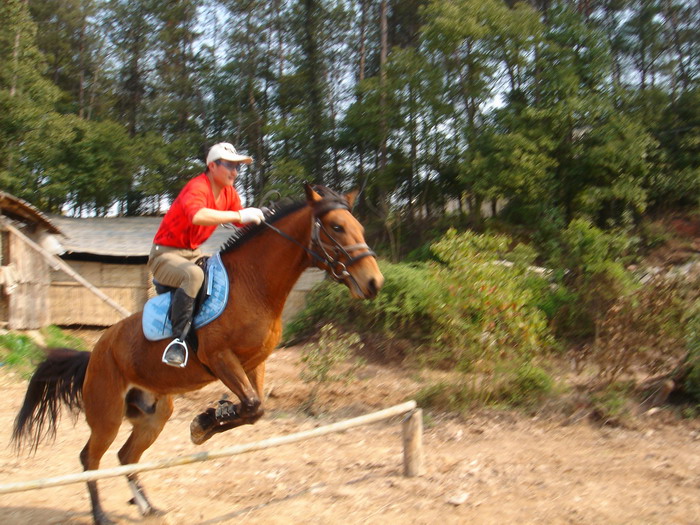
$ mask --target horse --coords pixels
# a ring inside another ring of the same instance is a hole
[[[351,212],[356,193],[342,195],[324,187],[305,184],[306,199],[279,209],[259,225],[244,227],[225,242],[219,253],[230,280],[229,301],[221,316],[196,331],[197,350],[183,369],[166,366],[160,361],[167,341],[152,342],[146,339],[141,328],[141,311],[107,328],[90,353],[68,349],[51,349],[31,377],[23,404],[15,420],[13,439],[18,449],[29,444],[34,451],[45,437],[55,437],[62,404],[76,412],[83,411],[90,430],[89,439],[79,455],[84,470],[98,469],[103,456],[116,437],[124,418],[132,424],[131,434],[118,452],[120,464],[137,463],[146,449],[154,443],[173,411],[173,395],[196,390],[218,379],[238,397],[239,403],[221,400],[216,408],[210,408],[195,417],[190,426],[191,440],[200,445],[215,434],[246,424],[254,424],[263,414],[265,361],[279,342],[281,335],[281,315],[287,296],[303,271],[312,265],[324,270],[335,280],[346,285],[354,298],[373,299],[385,282],[373,251],[365,244],[364,229]],[[129,474],[127,481],[142,515],[160,514],[146,496],[136,474]],[[96,481],[88,481],[94,523],[101,525],[112,523],[101,505]]]

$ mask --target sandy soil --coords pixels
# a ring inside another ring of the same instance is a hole
[[[135,506],[126,504],[131,496],[124,478],[111,478],[100,482],[103,504],[110,517],[121,524],[276,524],[485,523],[687,524],[700,523],[700,425],[696,422],[678,422],[662,411],[643,417],[634,429],[598,427],[582,421],[571,425],[511,413],[481,414],[462,419],[427,413],[424,440],[427,474],[417,478],[402,477],[401,425],[398,419],[269,450],[141,474],[142,481],[152,502],[166,513],[161,516],[143,519]],[[322,415],[309,419],[298,411],[309,390],[299,379],[299,351],[291,349],[278,351],[268,360],[268,414],[254,426],[244,427],[216,436],[199,448],[190,443],[188,427],[193,416],[208,403],[219,398],[226,390],[220,382],[177,400],[175,412],[158,441],[143,455],[146,462],[292,433],[404,402],[421,386],[412,373],[398,369],[367,365],[356,383],[332,387],[321,400]],[[12,422],[22,400],[27,383],[0,368],[0,383],[5,401],[0,412],[0,437],[7,447],[0,454],[0,484],[81,471],[78,455],[89,434],[83,420],[73,427],[69,418],[62,419],[56,443],[43,445],[34,457],[17,457],[8,445]],[[0,524],[91,524],[90,505],[84,483],[0,496]],[[129,434],[126,424],[104,459],[102,468],[117,466],[116,452]]]

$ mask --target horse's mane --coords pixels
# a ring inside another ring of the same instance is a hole
[[[268,227],[263,224],[252,224],[235,229],[231,236],[223,243],[219,250],[221,254],[228,253],[238,248],[246,242]],[[273,223],[302,208],[306,205],[306,201],[298,202],[281,201],[283,202],[273,204],[269,207],[263,209],[266,222]]]
[[[236,249],[255,236],[267,227],[263,224],[253,224],[236,229],[220,248],[220,254],[228,253]],[[348,203],[343,195],[331,189],[321,185],[316,185],[312,188],[323,198],[314,207],[316,215],[320,215],[331,209],[341,207],[348,208]],[[267,208],[263,208],[266,222],[273,223],[302,208],[307,204],[305,201],[295,202],[291,202],[287,199],[273,204]]]

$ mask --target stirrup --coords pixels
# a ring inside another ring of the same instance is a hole
[[[188,347],[185,341],[178,338],[175,338],[167,345],[163,353],[162,358],[162,362],[170,366],[175,367],[182,368],[186,367],[188,360],[189,354]],[[168,359],[169,356],[167,355],[173,345],[181,346],[184,350],[184,359],[182,363],[175,362]]]

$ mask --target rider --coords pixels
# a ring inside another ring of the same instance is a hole
[[[263,212],[257,208],[242,208],[240,197],[234,187],[240,165],[253,163],[251,157],[239,154],[230,143],[222,142],[211,147],[206,158],[206,171],[188,182],[177,197],[164,217],[154,239],[148,262],[148,266],[155,280],[161,284],[176,288],[172,296],[170,314],[175,338],[166,348],[162,357],[162,362],[175,367],[183,367],[187,364],[188,350],[186,342],[191,326],[195,299],[204,279],[203,270],[194,263],[203,256],[198,247],[207,240],[218,225],[227,223],[246,224],[258,224],[264,219]]]

